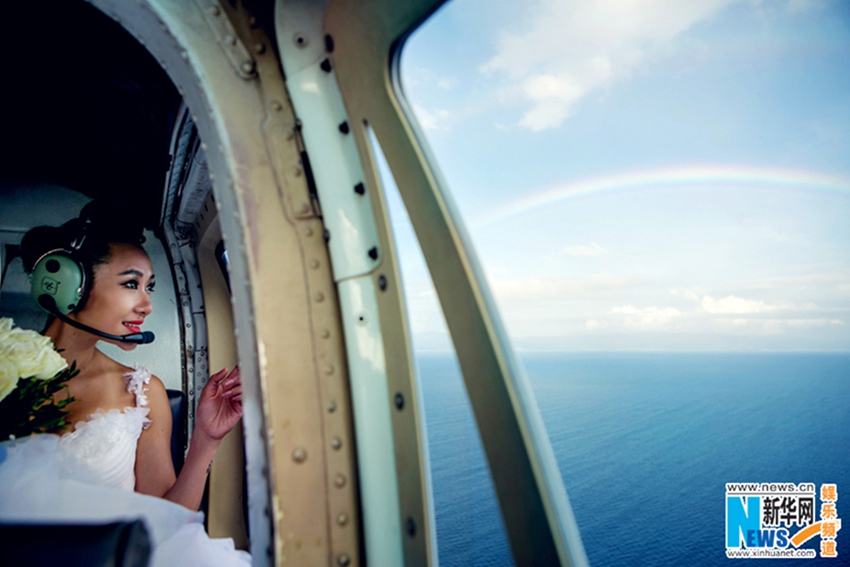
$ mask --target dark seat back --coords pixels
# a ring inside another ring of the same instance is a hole
[[[172,414],[171,454],[174,465],[175,472],[178,473],[182,467],[184,456],[184,448],[186,443],[187,415],[187,402],[186,395],[181,391],[168,389],[167,392]]]
[[[59,565],[66,567],[144,567],[148,565],[151,552],[151,544],[147,530],[142,520],[99,525],[37,524],[0,524],[0,531],[3,535],[2,564],[7,566],[52,567]]]

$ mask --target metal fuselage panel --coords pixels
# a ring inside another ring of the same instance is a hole
[[[358,488],[346,365],[337,297],[320,219],[314,214],[296,137],[296,123],[284,85],[274,46],[265,30],[268,23],[229,3],[177,1],[124,2],[103,0],[93,2],[143,43],[168,73],[189,108],[203,144],[218,213],[217,218],[228,255],[234,333],[243,380],[244,431],[251,549],[255,565],[356,563],[360,556]],[[222,332],[221,321],[208,321],[209,334]],[[209,251],[200,250],[199,261],[211,262]],[[210,361],[224,360],[211,354]]]

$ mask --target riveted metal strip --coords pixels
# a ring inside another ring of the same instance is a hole
[[[327,506],[325,510],[329,540],[327,551],[337,564],[358,565],[360,557],[360,513],[357,495],[356,449],[353,432],[348,376],[337,295],[333,280],[325,235],[325,226],[317,215],[308,184],[308,173],[297,135],[298,127],[285,86],[280,76],[280,66],[263,26],[243,24],[252,18],[242,18],[240,32],[254,48],[262,99],[266,114],[263,127],[271,165],[276,177],[280,199],[297,239],[305,288],[305,301],[309,314],[309,342],[313,355],[313,375],[318,392],[318,418],[322,441],[319,446],[306,446],[299,442],[299,434],[287,434],[284,449],[294,470],[309,468],[319,455],[324,466],[323,474]],[[306,548],[298,545],[297,531],[311,519],[284,514],[280,521],[283,538],[280,556],[281,562],[296,564],[315,563],[317,555],[306,555]],[[293,387],[281,384],[280,397],[276,398],[274,385],[270,385],[270,400],[282,401],[290,396]],[[281,499],[277,504],[285,512],[288,503]],[[288,432],[298,426],[290,425]]]
[[[279,2],[276,14],[277,35],[281,44],[281,57],[286,77],[286,83],[296,114],[302,125],[301,131],[306,151],[309,155],[324,222],[329,235],[328,245],[333,265],[334,278],[337,282],[369,273],[380,264],[382,257],[371,206],[368,196],[356,143],[351,133],[354,126],[349,120],[336,84],[331,55],[321,27],[325,3],[300,0],[284,0]]]
[[[207,24],[237,75],[246,80],[256,78],[255,62],[249,51],[236,32],[224,5],[214,0],[194,0],[203,15]]]

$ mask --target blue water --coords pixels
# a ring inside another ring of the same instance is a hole
[[[725,557],[725,482],[829,482],[838,484],[838,515],[850,518],[850,355],[822,354],[591,354],[525,355],[522,360],[535,393],[563,477],[591,564],[597,567],[631,565],[673,566],[688,565],[728,565],[735,562]],[[513,564],[490,477],[456,361],[450,356],[426,355],[419,358],[430,448],[440,564],[445,567]],[[841,532],[837,538],[838,559],[784,560],[779,565],[850,565],[850,537]]]

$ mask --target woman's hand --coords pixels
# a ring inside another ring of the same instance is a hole
[[[157,489],[146,490],[146,493],[160,495],[167,499],[180,504],[190,509],[197,510],[201,502],[207,477],[210,472],[212,462],[223,438],[236,424],[242,416],[241,389],[241,379],[238,366],[229,372],[226,368],[211,376],[207,384],[202,390],[197,409],[194,431],[187,455],[180,473],[175,480],[170,458],[169,444],[170,430],[160,436],[163,441],[159,442],[161,458],[167,458],[171,486],[164,491]],[[170,413],[164,388],[160,383],[162,402],[158,406],[169,412],[166,419],[170,421]],[[139,485],[137,472],[137,491]]]
[[[201,433],[210,441],[219,442],[236,424],[242,416],[241,389],[241,378],[238,365],[229,374],[226,367],[211,376],[206,386],[203,388],[197,409],[196,422],[196,434]]]

